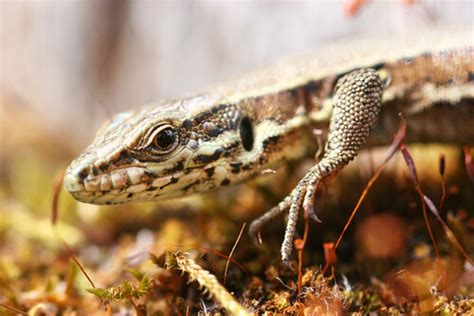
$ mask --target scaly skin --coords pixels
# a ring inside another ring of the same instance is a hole
[[[435,141],[474,144],[474,59],[472,30],[425,33],[418,37],[365,41],[333,46],[315,56],[299,59],[254,73],[191,98],[164,102],[146,107],[140,111],[120,114],[99,131],[93,143],[70,164],[64,179],[65,187],[77,200],[97,204],[110,204],[163,199],[207,191],[259,175],[261,171],[292,159],[299,159],[307,154],[310,131],[316,126],[326,131],[327,143],[323,159],[310,170],[288,197],[253,224],[249,230],[254,233],[268,220],[288,209],[290,214],[282,248],[282,257],[285,262],[289,261],[299,209],[316,219],[313,209],[314,194],[320,181],[332,177],[357,155],[373,128],[368,145],[383,145],[389,143],[398,123],[398,112],[404,113],[409,125],[408,142]]]

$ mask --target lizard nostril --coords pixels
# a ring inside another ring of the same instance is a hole
[[[77,192],[89,189],[94,185],[92,184],[98,183],[98,178],[96,177],[100,172],[99,168],[92,164],[83,164],[74,167],[67,170],[63,181],[66,188],[69,192]]]
[[[73,167],[67,170],[63,180],[64,181],[64,185],[69,192],[76,192],[83,191],[84,189],[84,181],[87,177],[89,174],[89,166],[85,165],[81,165]]]
[[[95,176],[99,174],[99,170],[96,166],[92,165],[82,165],[72,169],[69,173],[73,175],[75,175],[82,183],[89,175],[93,175]]]
[[[85,167],[81,166],[83,167],[78,168],[71,173],[76,174],[80,181],[83,181],[89,174],[89,168],[87,167]]]

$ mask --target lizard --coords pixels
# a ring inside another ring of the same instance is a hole
[[[304,211],[306,216],[318,220],[315,209],[315,193],[321,183],[326,182],[351,161],[363,147],[388,145],[398,126],[400,112],[407,119],[409,132],[404,142],[430,142],[474,144],[474,39],[472,27],[450,29],[425,31],[418,34],[391,36],[375,39],[363,39],[334,43],[310,55],[297,57],[216,86],[194,96],[149,104],[141,109],[118,114],[99,130],[93,142],[67,168],[64,178],[64,186],[74,198],[82,202],[107,205],[137,201],[148,201],[185,196],[233,184],[259,175],[268,168],[273,168],[286,161],[302,159],[315,140],[311,133],[315,128],[323,131],[323,137],[326,141],[322,158],[314,164],[287,197],[252,223],[249,230],[254,236],[264,224],[288,210],[287,224],[281,248],[281,260],[289,265],[299,212]]]

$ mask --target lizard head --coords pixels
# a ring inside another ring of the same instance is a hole
[[[228,184],[245,176],[245,170],[240,169],[244,162],[239,155],[253,150],[254,141],[252,121],[247,117],[243,117],[234,105],[217,103],[208,97],[195,97],[189,99],[169,102],[145,108],[140,111],[119,114],[99,130],[93,143],[82,152],[69,166],[64,177],[65,188],[79,201],[96,204],[114,204],[132,201],[147,201],[181,196],[197,192],[207,191],[219,186]]]

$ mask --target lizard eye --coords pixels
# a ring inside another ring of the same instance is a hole
[[[168,125],[164,125],[157,128],[153,133],[151,139],[151,145],[157,150],[161,152],[169,152],[175,149],[175,148],[178,143],[178,134],[176,130],[172,126]]]
[[[176,135],[175,131],[170,128],[166,128],[160,132],[155,136],[154,142],[156,146],[164,149],[169,147],[170,146],[174,143],[176,139]]]

